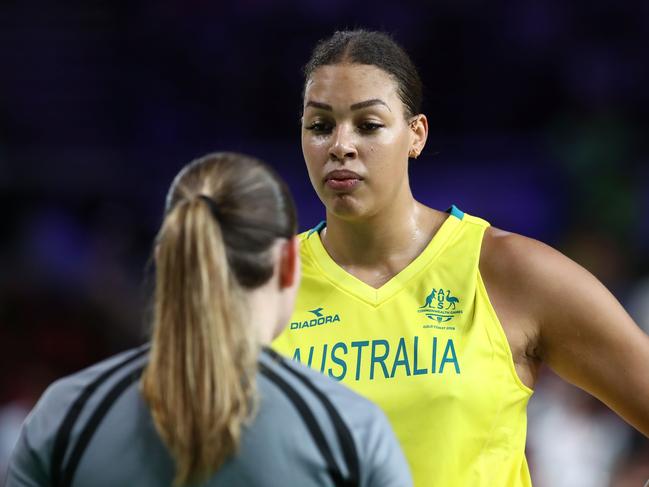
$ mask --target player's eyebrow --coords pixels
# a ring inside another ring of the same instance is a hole
[[[329,111],[333,111],[333,109],[331,105],[315,101],[310,100],[306,103],[305,107],[312,107]]]
[[[387,103],[380,99],[370,99],[350,105],[350,109],[353,111],[358,110],[369,107],[375,105],[384,105],[390,112],[391,110]],[[308,100],[305,107],[311,107],[328,111],[334,111],[331,105],[324,103],[311,100]]]
[[[387,103],[380,99],[371,99],[369,100],[368,100],[353,104],[350,107],[351,110],[357,110],[378,104],[383,105],[391,112],[390,108]]]

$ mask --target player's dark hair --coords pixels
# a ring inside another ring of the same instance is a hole
[[[399,96],[406,108],[406,116],[410,117],[421,112],[422,96],[422,83],[416,68],[409,56],[397,42],[387,34],[382,32],[362,30],[353,30],[349,31],[336,31],[331,37],[321,40],[314,49],[311,57],[304,69],[305,86],[316,69],[322,66],[349,63],[372,65],[382,69],[393,77],[397,84]]]
[[[248,321],[245,291],[259,287],[271,278],[274,268],[272,248],[278,238],[290,238],[296,233],[296,214],[293,201],[284,183],[269,167],[260,161],[244,155],[231,153],[217,153],[195,160],[181,170],[169,189],[163,222],[157,238],[155,257],[156,269],[152,344],[149,362],[142,379],[142,392],[151,410],[156,428],[176,461],[175,485],[198,482],[215,472],[238,447],[242,425],[253,416],[256,402],[256,385],[255,381],[258,340],[254,325]]]

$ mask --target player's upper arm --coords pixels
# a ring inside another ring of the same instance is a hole
[[[583,268],[554,249],[534,240],[512,234],[505,239],[503,257],[509,260],[507,266],[511,269],[512,285],[519,288],[518,296],[538,327],[536,350],[539,357],[563,378],[596,396],[638,429],[649,437],[649,337],[636,325],[617,300],[596,278]]]

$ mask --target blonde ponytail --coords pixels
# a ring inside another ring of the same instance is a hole
[[[259,160],[237,153],[214,153],[194,161],[182,169],[172,184],[167,197],[164,220],[158,236],[156,252],[156,281],[153,308],[153,330],[150,357],[141,382],[142,394],[150,408],[155,426],[176,462],[175,486],[199,482],[215,472],[238,448],[244,422],[253,417],[256,397],[256,362],[258,350],[256,329],[247,316],[247,292],[268,282],[275,270],[271,249],[278,238],[291,238],[296,230],[295,206],[286,186],[272,169]]]
[[[175,486],[201,481],[218,469],[238,447],[242,425],[252,414],[254,407],[257,346],[256,337],[247,321],[244,291],[230,268],[221,225],[204,199],[196,197],[177,203],[167,214],[158,238],[156,257],[156,284],[154,302],[154,329],[149,363],[142,380],[142,392],[150,407],[156,428],[176,461]]]

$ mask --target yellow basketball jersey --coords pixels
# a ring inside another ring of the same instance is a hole
[[[336,379],[377,403],[389,418],[411,467],[416,487],[530,486],[531,482],[524,453],[526,436],[526,406],[532,392],[517,376],[507,339],[487,295],[478,267],[482,236],[489,223],[452,207],[451,213],[424,251],[408,266],[379,289],[367,285],[338,266],[326,252],[319,237],[321,225],[301,235],[302,282],[293,316],[289,325],[273,344],[276,350]]]

